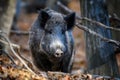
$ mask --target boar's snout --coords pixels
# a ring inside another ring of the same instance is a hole
[[[64,53],[61,49],[57,49],[54,55],[56,57],[61,57]]]

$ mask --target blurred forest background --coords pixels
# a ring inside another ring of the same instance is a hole
[[[9,16],[12,17],[13,17],[13,21],[9,19],[11,21],[8,21],[8,26],[11,25],[11,30],[12,31],[8,31],[8,36],[9,36],[11,42],[16,44],[20,45],[21,49],[21,55],[28,59],[28,60],[32,61],[30,53],[29,44],[28,46],[28,41],[29,35],[27,34],[17,34],[13,31],[23,31],[28,32],[32,24],[37,17],[38,15],[39,10],[44,8],[46,7],[50,7],[55,10],[57,10],[59,11],[58,7],[56,7],[56,3],[54,6],[53,4],[57,0],[13,0],[13,3],[12,1],[9,3],[13,4],[12,6],[8,8],[9,10],[9,12],[5,14],[10,14],[8,13],[14,14]],[[73,66],[73,72],[77,70],[83,70],[83,71],[87,69],[87,62],[86,55],[85,42],[84,31],[75,27],[73,31],[73,33],[75,41],[75,46],[76,50],[75,59]],[[74,11],[79,15],[81,16],[81,10],[82,8],[80,6],[80,0],[60,0],[61,2],[69,8]],[[117,15],[111,13],[115,9],[111,7],[112,6],[108,4],[110,7],[108,9],[110,12],[110,17],[114,17]],[[119,69],[119,73],[120,71],[120,54],[117,54],[116,56]],[[17,61],[15,61],[18,65],[23,66],[23,64],[15,57],[13,58]],[[113,23],[111,22],[111,25],[113,25],[117,23],[119,24],[120,21]],[[110,22],[111,21],[115,21],[114,18],[110,18]],[[0,20],[2,22],[0,22],[2,27],[2,23],[6,20]],[[118,33],[117,38],[120,38],[120,34],[119,35]],[[62,13],[65,14],[67,14],[66,13],[61,10]],[[119,6],[115,6],[117,10],[117,8]],[[1,6],[3,3],[0,3]],[[111,1],[110,1],[111,3],[113,2]],[[13,55],[12,52],[11,55]],[[2,1],[4,2],[4,0]],[[1,11],[1,7],[0,9]],[[115,34],[114,36],[116,36]],[[10,32],[10,35],[9,33]]]

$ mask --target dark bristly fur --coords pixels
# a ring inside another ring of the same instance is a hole
[[[67,16],[63,16],[63,15],[57,12],[50,9],[44,9],[39,12],[39,16],[38,17],[33,24],[30,31],[33,33],[30,33],[29,42],[30,47],[34,63],[38,69],[45,71],[55,71],[70,72],[72,67],[73,60],[74,54],[74,40],[72,34],[72,30],[74,26],[75,20],[75,13],[71,13],[71,14]]]

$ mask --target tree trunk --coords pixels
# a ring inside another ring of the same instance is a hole
[[[0,0],[0,9],[1,7],[0,16],[0,30],[4,31],[3,32],[7,33],[8,36],[10,32],[10,31],[13,18],[15,11],[15,1],[17,0]]]
[[[108,11],[111,16],[110,20],[111,24],[111,26],[115,27],[116,28],[120,28],[120,0],[107,0],[108,10]],[[116,31],[112,31],[113,39],[119,41],[120,41],[120,37],[117,36],[120,35],[120,32]]]
[[[15,5],[16,1],[17,0],[0,0],[0,29],[1,31],[6,33],[8,38],[10,31],[13,18],[13,16],[15,12],[15,8],[16,4]],[[0,43],[0,51],[5,49],[6,46],[4,44]],[[2,38],[1,37],[0,35],[0,38],[1,40]],[[0,33],[1,36],[2,35],[1,33]]]
[[[117,64],[112,45],[110,45],[110,44],[103,41],[99,38],[89,34],[90,33],[85,33],[86,43],[86,52],[88,67],[88,71],[93,74],[105,75],[118,77],[119,75],[118,67]],[[108,14],[106,6],[106,4],[105,0],[80,0],[81,9],[81,13],[83,17],[87,17],[100,22],[104,24],[109,26],[109,21]],[[84,21],[83,24],[87,26],[88,28],[93,30],[98,33],[107,38],[111,38],[111,33],[110,31],[100,27],[96,25],[89,22]]]

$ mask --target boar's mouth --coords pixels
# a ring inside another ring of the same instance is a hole
[[[49,60],[51,62],[58,62],[62,61],[63,57],[64,56],[58,57],[57,57],[54,55],[52,54],[54,53],[42,52],[43,55],[47,55],[46,56]]]
[[[63,58],[64,57],[60,57],[50,56],[49,59],[50,61],[55,63],[56,62],[61,62]]]

